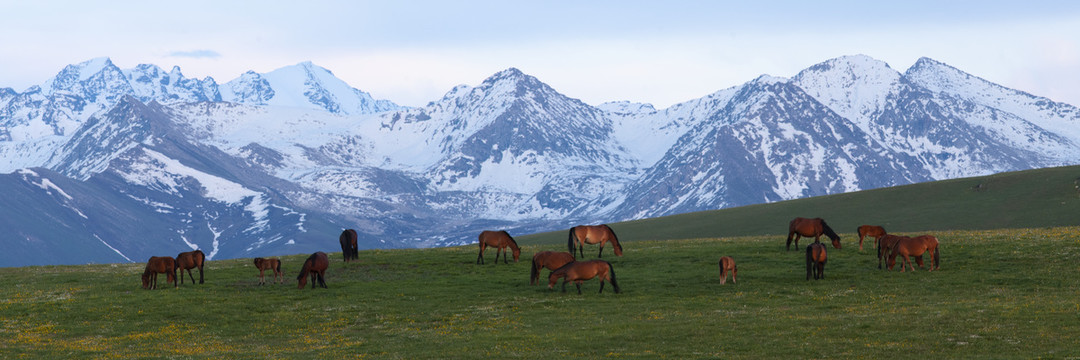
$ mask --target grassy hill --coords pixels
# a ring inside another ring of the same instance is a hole
[[[890,232],[904,232],[966,229],[972,230],[1066,226],[1080,226],[1080,166],[1068,166],[924,183],[711,211],[706,211],[611,224],[621,240],[653,240],[766,235],[786,237],[788,223],[795,217],[822,217],[837,233],[854,233],[857,227],[865,224],[880,225]],[[564,243],[568,240],[565,230],[518,237],[521,242],[548,244]],[[848,236],[845,243],[851,244]]]
[[[283,257],[286,284],[260,286],[250,259],[208,261],[205,284],[155,290],[140,289],[141,264],[118,264],[0,268],[0,358],[526,358],[795,358],[915,356],[941,358],[1067,358],[1080,356],[1080,278],[1071,275],[1080,271],[1080,226],[1050,227],[1056,221],[1076,221],[1077,194],[1071,183],[1079,173],[1072,167],[969,179],[617,224],[626,249],[623,257],[604,255],[613,264],[622,293],[614,295],[609,285],[601,295],[595,279],[584,283],[582,295],[528,285],[529,256],[536,251],[565,249],[565,232],[522,237],[522,262],[493,264],[494,251],[488,251],[487,265],[475,265],[477,247],[362,251],[359,262],[342,263],[340,253],[333,253],[326,289],[297,289],[295,276],[305,255]],[[825,216],[847,240],[858,223],[879,223],[894,231],[930,232],[942,240],[942,268],[938,271],[894,272],[878,270],[876,257],[847,243],[843,251],[830,250],[825,280],[807,281],[803,252],[783,250],[782,233],[790,216]],[[724,254],[735,257],[739,270],[738,282],[719,285],[717,259]],[[950,230],[942,229],[995,227],[979,211],[1028,229]],[[897,200],[939,199],[945,202],[868,211]],[[327,238],[327,251],[337,248],[336,234]],[[972,191],[974,183],[984,183],[984,191]],[[738,230],[767,235],[746,236]],[[592,259],[595,245],[585,251]]]

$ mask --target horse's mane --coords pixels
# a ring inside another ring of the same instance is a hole
[[[614,245],[619,248],[620,253],[622,250],[621,244],[618,240],[618,239],[616,234],[611,227],[606,224],[602,225],[612,234],[613,240]]]
[[[313,254],[307,258],[303,264],[302,268],[299,276],[298,274],[297,280],[301,280],[306,276],[309,271],[309,268],[314,265],[315,259],[317,254]]]
[[[519,247],[516,241],[507,231],[503,230],[502,233],[506,235],[509,239],[511,243],[513,248],[519,248]]]
[[[821,224],[823,229],[824,234],[827,236],[832,240],[834,240],[839,241],[840,239],[838,235],[828,226],[824,220],[821,220]]]

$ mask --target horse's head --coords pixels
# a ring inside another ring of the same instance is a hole
[[[515,262],[517,262],[519,261],[520,253],[521,252],[519,247],[515,247],[513,248],[512,249],[512,256]]]
[[[835,236],[837,237],[831,238],[832,242],[832,245],[837,249],[841,249],[841,245],[840,238],[839,236]]]

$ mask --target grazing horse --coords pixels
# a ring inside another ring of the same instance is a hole
[[[259,271],[260,285],[265,285],[264,274],[264,270],[271,270],[273,273],[273,282],[283,283],[283,276],[280,265],[281,264],[280,260],[273,258],[263,258],[259,257],[254,259],[254,265]]]
[[[352,229],[346,229],[340,234],[339,239],[345,262],[349,262],[352,260],[358,260],[358,236],[356,231]]]
[[[307,282],[307,277],[310,275],[312,283],[312,289],[314,289],[317,281],[322,288],[327,288],[324,279],[325,272],[329,264],[329,260],[327,254],[320,251],[313,254],[306,259],[297,278],[298,282],[298,289],[303,289]]]
[[[824,279],[824,270],[827,260],[827,255],[826,246],[819,242],[814,242],[806,247],[807,280],[810,280],[811,274],[815,280]]]
[[[197,268],[200,273],[199,285],[204,283],[203,270],[205,259],[204,253],[200,250],[196,250],[189,252],[182,252],[177,255],[175,264],[179,272],[179,278],[181,285],[183,282],[183,272],[186,270],[193,285],[195,282],[190,270],[193,268]]]
[[[726,284],[727,273],[730,272],[733,283],[737,283],[736,279],[737,277],[737,267],[733,258],[729,256],[725,256],[720,258],[719,262],[720,280],[721,285]]]
[[[176,278],[175,268],[176,270],[175,261],[172,257],[162,257],[152,256],[149,259],[142,275],[142,285],[144,289],[156,289],[158,273],[165,273],[167,276],[167,283],[171,281],[176,289],[177,285]]]
[[[884,228],[880,226],[868,225],[862,225],[857,228],[857,232],[859,236],[859,251],[861,252],[863,249],[863,243],[864,237],[868,236],[874,238],[875,242],[883,236],[887,234]]]
[[[819,218],[808,219],[806,218],[797,217],[790,222],[787,240],[787,250],[789,250],[794,236],[795,245],[798,249],[798,241],[803,236],[809,237],[813,236],[815,242],[820,242],[820,236],[823,234],[830,238],[833,246],[837,249],[841,249],[840,237],[827,225],[823,219]]]
[[[539,285],[540,269],[545,268],[551,270],[555,270],[575,260],[572,254],[568,252],[541,251],[535,254],[532,259],[532,267],[530,279],[530,285]]]
[[[549,290],[553,288],[559,278],[564,278],[562,285],[562,291],[566,292],[566,283],[570,281],[574,282],[578,290],[581,295],[581,283],[585,280],[589,280],[595,277],[600,279],[601,284],[599,293],[603,293],[604,279],[611,283],[614,288],[615,293],[619,293],[620,291],[612,265],[608,262],[603,260],[589,260],[591,261],[571,262],[553,271],[549,276]]]
[[[907,236],[900,236],[891,234],[887,234],[877,239],[877,254],[879,262],[878,268],[882,270],[882,265],[885,260],[888,253],[897,242],[903,239],[907,239]],[[921,266],[922,262],[921,255],[915,259]]]
[[[602,254],[604,243],[611,242],[614,247],[614,252],[616,256],[622,256],[622,248],[613,230],[606,224],[592,226],[582,225],[573,227],[569,230],[568,239],[568,249],[571,254],[575,254],[575,244],[579,245],[581,255],[584,259],[584,244],[599,244],[599,248],[598,257],[602,258]]]
[[[936,237],[929,235],[922,235],[915,237],[902,239],[892,245],[888,261],[888,268],[891,272],[895,265],[897,255],[903,256],[903,260],[901,264],[901,272],[905,271],[905,263],[915,272],[915,268],[911,263],[909,257],[919,257],[925,253],[929,253],[931,265],[929,271],[939,269],[939,242]],[[921,268],[923,265],[919,258],[915,258]]]
[[[487,246],[491,246],[497,248],[496,257],[495,261],[497,262],[500,252],[503,254],[504,264],[508,263],[506,256],[507,251],[506,248],[509,247],[515,262],[519,262],[520,249],[514,239],[505,231],[492,231],[486,230],[481,232],[478,237],[479,245],[479,252],[476,264],[484,264],[484,260],[483,255]]]

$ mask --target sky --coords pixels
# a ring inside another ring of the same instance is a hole
[[[20,92],[45,82],[65,66],[104,56],[124,70],[146,62],[168,70],[178,65],[187,78],[211,77],[223,84],[250,70],[261,73],[307,61],[328,69],[351,86],[402,105],[419,106],[438,99],[457,84],[476,85],[497,72],[514,66],[566,95],[594,105],[610,101],[644,102],[663,108],[741,84],[764,74],[788,78],[815,64],[840,56],[862,54],[883,61],[901,73],[922,57],[932,58],[993,82],[1080,107],[1080,1],[924,1],[560,1],[178,1],[0,1],[0,85]]]

